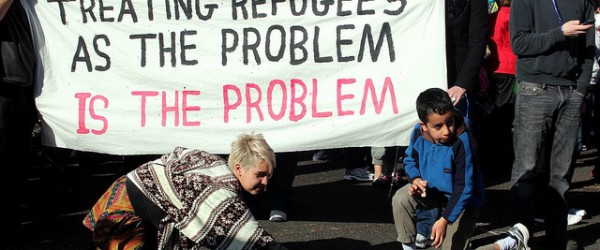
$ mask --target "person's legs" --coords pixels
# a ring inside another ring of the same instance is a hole
[[[407,184],[397,190],[392,199],[393,214],[395,225],[398,235],[397,241],[407,244],[410,243],[414,243],[416,235],[416,209],[424,209],[439,208],[446,199],[441,193],[434,192],[428,193],[427,197],[423,198],[420,196],[415,196],[409,195],[408,191],[411,184]]]
[[[531,250],[527,244],[528,239],[529,241],[530,236],[529,232],[523,224],[517,223],[506,232],[504,237],[492,243],[482,246],[475,248],[475,250]]]
[[[389,147],[371,147],[371,155],[373,167],[373,186],[381,188],[387,188],[391,182],[391,178],[389,174],[390,163],[388,159],[389,158]]]
[[[368,170],[368,166],[365,161],[366,156],[369,154],[370,147],[351,147],[342,149],[343,150],[342,157],[343,157],[342,161],[346,168],[346,172],[344,176],[344,180],[349,180],[365,182],[372,181],[373,179],[373,174]]]
[[[537,175],[540,159],[544,153],[544,145],[552,124],[552,120],[547,118],[552,117],[557,101],[557,97],[552,92],[542,88],[541,84],[537,84],[525,82],[520,82],[515,105],[515,120],[514,145],[515,160],[513,166],[511,180],[511,198],[513,209],[513,215],[515,220],[522,223],[532,232],[534,225],[533,215],[534,211],[534,198],[536,193]]]
[[[550,156],[549,182],[546,194],[547,208],[551,207],[553,209],[546,209],[546,220],[544,224],[549,245],[561,249],[566,248],[567,238],[567,224],[568,206],[566,197],[570,182],[572,173],[571,168],[575,165],[572,164],[573,156],[577,142],[577,135],[579,126],[580,110],[583,98],[574,90],[564,89],[560,88],[558,93],[563,102],[559,108],[555,123],[555,133]]]
[[[416,224],[417,233],[425,237],[425,239],[417,242],[417,246],[424,248],[428,247],[432,242],[430,239],[432,228],[434,223],[439,217],[440,211],[439,213],[440,208],[435,208],[431,209],[416,209],[416,215],[417,219]]]
[[[276,158],[277,166],[274,171],[272,178],[269,180],[269,184],[267,188],[267,192],[269,200],[269,204],[270,214],[269,219],[276,222],[287,221],[290,207],[291,208],[293,200],[292,187],[295,176],[298,163],[298,152],[286,152],[284,153],[276,153]]]
[[[589,110],[590,122],[590,144],[594,146],[598,152],[600,149],[600,86],[595,85],[590,92],[591,97]],[[600,157],[597,157],[594,164],[594,168],[590,174],[596,183],[600,183]]]
[[[374,171],[373,171],[375,178],[379,177],[383,172],[384,158],[386,151],[385,147],[371,147],[371,153],[372,163],[374,167]]]
[[[442,247],[443,250],[458,250],[462,249],[465,250],[469,248],[470,239],[475,229],[476,224],[479,213],[479,209],[465,209],[463,212],[455,222],[447,225],[446,234]]]
[[[414,243],[416,234],[415,225],[415,218],[416,214],[415,209],[419,203],[415,199],[408,194],[408,190],[410,186],[408,184],[397,190],[392,199],[393,214],[394,222],[398,236],[397,241],[406,244]]]
[[[27,174],[31,167],[31,135],[35,121],[35,109],[31,87],[12,86],[0,82],[0,162],[4,163],[15,162],[20,162],[10,169],[11,176],[2,181],[0,187],[5,191],[5,198],[8,202],[4,210],[11,216],[7,216],[5,223],[10,230],[5,236],[15,240],[15,236],[19,236],[21,223],[24,218],[23,210],[21,206],[25,202],[23,198],[27,196]]]

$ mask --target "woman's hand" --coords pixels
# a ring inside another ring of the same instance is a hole
[[[455,105],[456,106],[464,96],[466,92],[467,91],[463,88],[455,85],[455,86],[452,87],[447,91],[450,98],[451,98],[453,105]]]

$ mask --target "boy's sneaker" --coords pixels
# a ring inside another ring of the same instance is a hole
[[[366,168],[357,168],[349,170],[346,170],[344,177],[344,180],[351,180],[355,181],[366,182],[373,181],[373,179],[374,175],[365,167]]]
[[[522,224],[521,223],[517,223],[512,227],[508,230],[508,234],[516,240],[517,242],[513,248],[510,249],[512,250],[530,250],[530,249],[527,244],[530,236],[529,235],[528,229]]]
[[[381,174],[381,175],[373,180],[373,187],[380,188],[388,188],[391,182],[391,178],[388,176],[384,174]]]
[[[417,234],[415,242],[415,245],[417,249],[425,249],[431,246],[431,245],[433,241],[427,237],[421,234]]]

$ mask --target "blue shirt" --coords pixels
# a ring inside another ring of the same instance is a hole
[[[452,224],[466,208],[480,208],[484,202],[484,192],[483,179],[478,164],[476,150],[476,143],[471,133],[466,130],[453,140],[448,143],[435,143],[423,138],[419,123],[417,124],[412,133],[410,144],[406,151],[406,155],[404,159],[405,170],[411,182],[416,178],[421,178],[428,181],[428,190],[442,193],[447,199],[446,205],[443,209],[442,216]]]

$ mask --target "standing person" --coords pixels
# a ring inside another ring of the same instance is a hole
[[[515,121],[514,144],[515,160],[513,166],[511,180],[511,191],[514,219],[524,224],[531,232],[534,227],[535,198],[540,197],[543,201],[546,237],[546,245],[544,249],[565,249],[567,244],[567,229],[568,200],[566,196],[569,188],[573,156],[576,147],[582,102],[590,82],[594,50],[593,22],[585,25],[584,21],[593,19],[593,7],[588,0],[514,0],[511,6],[510,21],[510,31],[512,50],[518,57],[516,75],[518,86],[515,108]]]
[[[5,211],[11,216],[6,216],[7,227],[14,228],[2,236],[7,238],[6,242],[15,242],[16,234],[20,234],[21,223],[23,214],[21,205],[26,183],[26,174],[31,165],[31,136],[36,117],[33,90],[35,67],[35,60],[30,28],[25,11],[18,0],[0,0],[0,161],[3,165],[9,162],[20,162],[10,169],[11,173],[11,178],[4,178],[0,187],[3,190],[12,190],[5,193],[6,204]]]
[[[485,53],[487,43],[488,29],[488,0],[446,0],[446,50],[448,94],[454,105],[458,107],[462,115],[466,117],[467,126],[470,127],[470,111],[473,105],[467,93],[478,90],[479,84],[479,76]]]
[[[508,104],[514,104],[515,97],[514,93],[516,66],[516,56],[513,52],[510,44],[509,21],[511,0],[500,0],[500,6],[498,12],[490,17],[490,35],[491,39],[490,44],[490,54],[486,61],[486,68],[491,72],[490,77],[490,81],[496,88],[496,98],[495,103],[497,107],[501,108]]]
[[[100,249],[133,249],[137,247],[141,249],[194,249],[200,247],[224,249],[285,249],[279,244],[259,225],[246,205],[241,199],[243,191],[256,196],[265,189],[275,166],[275,154],[262,135],[253,133],[241,135],[232,143],[231,152],[227,162],[221,157],[202,151],[177,147],[172,153],[164,155],[159,159],[144,164],[116,180],[94,206],[82,223],[93,232],[93,241]]]
[[[489,118],[482,122],[482,128],[479,135],[480,157],[484,166],[490,165],[489,171],[485,171],[486,174],[494,175],[511,169],[502,166],[508,165],[512,165],[513,161],[512,132],[514,116],[514,110],[516,78],[515,79],[516,67],[516,56],[513,52],[510,44],[509,23],[511,0],[500,0],[500,5],[499,10],[495,13],[490,15],[490,28],[489,55],[484,62],[484,66],[489,73],[490,86],[495,87],[492,95],[495,105]]]
[[[598,83],[600,80],[600,7],[600,1],[595,1],[596,6],[596,10],[594,15],[595,19],[594,33],[595,35],[595,55],[592,73],[590,94],[588,96],[586,104],[587,104],[587,123],[588,127],[587,132],[593,145],[595,145],[596,149],[600,151],[600,84]],[[595,183],[600,183],[600,158],[597,158],[594,164],[594,168],[590,173]]]
[[[415,126],[404,159],[405,170],[410,182],[398,190],[392,198],[393,214],[399,242],[403,244],[404,249],[415,249],[417,209],[443,208],[442,215],[433,225],[431,234],[432,246],[445,249],[467,249],[470,238],[474,230],[479,211],[484,201],[484,190],[482,176],[477,162],[476,143],[472,135],[467,129],[460,113],[455,112],[452,101],[444,90],[433,88],[423,92],[418,96],[416,106],[417,113],[421,122]]]

